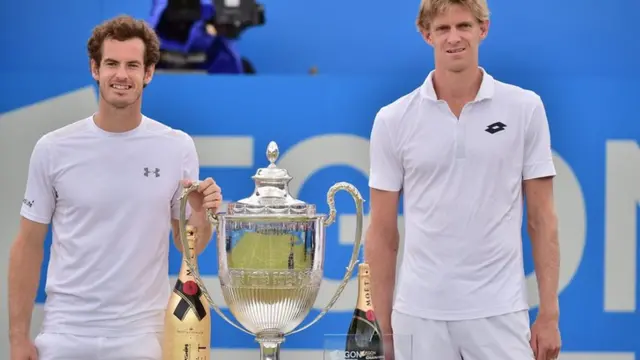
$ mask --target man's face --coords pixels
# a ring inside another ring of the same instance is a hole
[[[425,39],[434,49],[435,59],[437,66],[442,67],[446,70],[454,72],[460,72],[472,66],[476,66],[478,59],[478,49],[481,42],[487,35],[489,25],[489,21],[479,23],[467,7],[455,4],[450,6],[442,13],[433,19],[429,31],[422,33]]]
[[[119,41],[111,39],[106,39],[103,44],[101,64],[96,64],[92,59],[92,71],[94,79],[99,82],[101,97],[109,104],[116,108],[125,108],[139,101],[143,90],[143,85],[150,83],[153,73],[153,67],[149,68],[145,71],[144,60],[145,46],[141,39],[136,38],[124,41]]]

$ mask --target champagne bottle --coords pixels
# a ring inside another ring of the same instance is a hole
[[[210,343],[211,321],[209,304],[204,297],[201,289],[197,284],[193,275],[186,261],[186,255],[183,251],[182,265],[173,291],[169,299],[165,315],[163,350],[163,360],[210,360]],[[187,239],[191,255],[191,262],[197,267],[196,248],[195,250],[196,235],[193,226],[187,226]]]
[[[358,268],[358,291],[357,302],[348,331],[345,352],[345,359],[368,360],[385,360],[382,332],[376,319],[371,295],[370,282],[370,272],[368,263],[361,263]]]

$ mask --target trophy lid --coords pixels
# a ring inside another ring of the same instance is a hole
[[[286,169],[279,168],[275,163],[279,156],[279,150],[277,144],[272,140],[268,145],[266,153],[267,158],[270,164],[265,168],[258,169],[252,178],[255,183],[255,188],[252,195],[237,202],[229,204],[228,211],[230,215],[236,214],[249,215],[260,215],[262,216],[270,214],[295,215],[312,216],[315,212],[315,206],[306,203],[300,200],[293,198],[289,192],[289,183],[292,178]]]

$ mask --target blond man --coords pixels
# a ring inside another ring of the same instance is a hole
[[[387,358],[401,360],[548,360],[557,358],[560,348],[558,289],[559,259],[557,224],[553,196],[553,179],[556,173],[552,159],[548,122],[541,98],[534,92],[496,80],[479,65],[478,50],[489,31],[489,10],[485,0],[422,0],[416,24],[425,41],[434,48],[435,66],[421,86],[381,109],[376,116],[371,134],[370,152],[371,224],[366,234],[365,256],[371,265],[374,301],[383,332],[412,336],[412,357],[404,343],[387,341]],[[527,223],[532,246],[540,297],[539,314],[530,328],[523,261],[521,232],[524,195],[527,199]],[[397,212],[401,191],[404,195],[405,239],[404,254],[397,283],[395,274],[398,245]]]

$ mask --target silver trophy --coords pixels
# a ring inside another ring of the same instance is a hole
[[[191,259],[190,250],[187,242],[185,213],[188,194],[197,189],[197,182],[182,192],[179,224],[180,236],[188,265],[213,310],[232,326],[254,337],[260,344],[260,360],[280,360],[280,348],[286,336],[302,331],[312,325],[324,316],[336,302],[350,279],[358,258],[363,227],[363,197],[353,185],[343,182],[336,183],[327,192],[329,214],[316,214],[315,206],[293,198],[289,192],[288,183],[292,178],[285,169],[278,168],[275,163],[280,153],[275,142],[271,142],[267,149],[268,167],[259,169],[253,177],[255,189],[251,196],[228,205],[227,213],[213,214],[208,212],[208,219],[217,229],[218,272],[223,296],[230,311],[240,325],[228,319],[213,300]],[[335,195],[340,190],[346,190],[355,200],[357,220],[354,245],[352,255],[341,284],[325,308],[308,324],[296,330],[306,317],[314,304],[322,281],[325,254],[326,228],[336,220]]]

